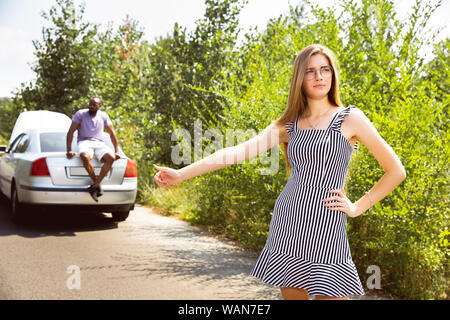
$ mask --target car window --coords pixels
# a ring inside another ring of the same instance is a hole
[[[41,152],[66,152],[66,132],[49,132],[45,133],[40,133],[40,146]],[[76,141],[76,136],[72,142],[72,150],[76,152],[77,148]]]
[[[18,153],[24,153],[27,149],[29,145],[30,141],[30,138],[28,134],[25,134],[16,145],[14,150],[13,151],[13,152]]]
[[[41,152],[67,152],[66,145],[66,132],[47,132],[45,133],[40,133],[40,144]],[[77,134],[75,133],[73,138],[71,147],[74,152],[78,153],[77,140]],[[114,150],[111,140],[109,135],[104,133],[103,138],[108,147]]]

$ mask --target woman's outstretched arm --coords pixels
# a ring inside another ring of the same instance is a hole
[[[194,177],[223,168],[254,157],[265,152],[280,143],[287,142],[289,137],[284,126],[280,127],[272,123],[256,136],[236,146],[228,147],[222,149],[196,162],[178,170],[164,167],[154,166],[158,171],[154,177],[156,183],[161,187],[166,187],[170,185],[179,183]]]

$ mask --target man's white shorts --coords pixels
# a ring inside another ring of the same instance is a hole
[[[114,156],[114,152],[107,146],[105,142],[99,141],[83,140],[78,143],[78,148],[79,154],[83,153],[83,152],[87,153],[90,157],[91,159],[95,156],[96,159],[100,161],[106,153],[110,153]]]

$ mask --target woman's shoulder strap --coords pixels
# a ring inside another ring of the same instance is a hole
[[[351,105],[344,109],[338,112],[338,113],[331,126],[331,130],[333,130],[339,132],[340,132],[341,128],[342,122],[348,114],[350,114],[351,109],[356,108],[358,107]],[[353,148],[355,151],[358,147],[358,142],[356,142]]]
[[[287,122],[286,121],[285,126],[286,130],[289,135],[291,135],[291,134],[294,130],[294,120],[291,120]]]
[[[341,124],[345,117],[345,116],[349,114],[351,109],[354,108],[356,108],[356,106],[348,106],[348,107],[338,112],[336,116],[331,125],[331,130],[338,131],[340,131],[341,127]]]

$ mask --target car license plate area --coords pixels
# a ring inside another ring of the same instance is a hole
[[[72,177],[87,177],[89,176],[88,173],[84,167],[70,167],[69,170],[69,176]],[[101,168],[94,168],[94,172],[97,177],[100,174]]]

